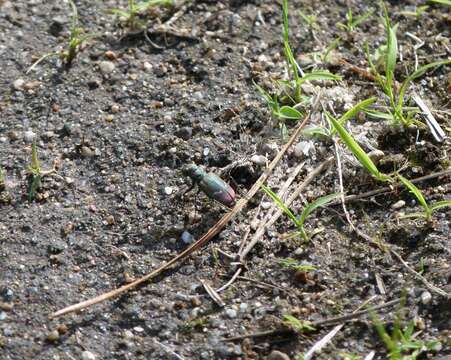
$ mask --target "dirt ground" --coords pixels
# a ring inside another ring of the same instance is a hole
[[[451,354],[451,300],[426,286],[433,283],[440,291],[451,294],[451,208],[438,209],[431,222],[402,218],[398,215],[422,210],[414,198],[402,188],[346,203],[352,222],[376,243],[371,243],[351,230],[340,203],[315,211],[307,220],[308,233],[321,229],[308,243],[287,237],[296,229],[284,215],[268,229],[246,258],[242,274],[220,296],[225,306],[218,306],[205,291],[202,280],[218,290],[237,269],[236,257],[246,233],[253,233],[273,203],[260,191],[223,231],[188,260],[141,287],[115,299],[51,320],[50,313],[123,285],[165,263],[211,228],[228,209],[196,192],[180,196],[191,182],[180,172],[185,164],[195,163],[220,175],[232,185],[240,198],[252,186],[284,143],[253,81],[268,89],[284,75],[281,3],[269,0],[231,1],[198,0],[152,11],[147,17],[151,30],[160,23],[172,25],[166,32],[150,31],[148,41],[141,33],[126,35],[115,17],[104,10],[125,6],[126,1],[76,1],[81,27],[97,36],[78,54],[69,70],[63,69],[57,58],[48,58],[26,75],[32,62],[45,53],[59,49],[69,36],[70,14],[66,1],[21,0],[0,2],[0,165],[6,174],[4,188],[0,193],[0,359],[298,359],[338,324],[345,324],[314,359],[363,359],[374,351],[374,359],[386,359],[388,351],[376,331],[373,317],[366,315],[317,326],[315,331],[294,334],[282,319],[290,314],[303,321],[318,322],[399,299],[406,293],[407,301],[403,308],[388,305],[375,313],[391,329],[396,315],[406,311],[402,323],[413,320],[419,341],[440,341],[433,349],[422,353],[419,358],[448,359]],[[321,102],[338,115],[369,96],[377,96],[380,107],[386,104],[377,85],[337,59],[367,70],[363,44],[368,43],[373,50],[386,41],[380,8],[371,1],[330,1],[290,1],[291,44],[303,70],[326,69],[343,77],[343,81],[318,82],[304,88],[307,95],[322,90]],[[368,151],[374,148],[385,152],[379,168],[386,173],[400,169],[409,180],[450,169],[451,140],[437,143],[426,128],[396,129],[385,121],[361,114],[349,123],[349,129]],[[416,55],[419,65],[449,57],[451,15],[445,6],[432,5],[419,16],[404,13],[414,11],[418,1],[389,1],[387,5],[393,22],[398,23],[399,61],[396,78],[401,81],[414,67]],[[331,141],[301,135],[278,164],[267,181],[271,188],[278,190],[299,164],[304,163],[289,192],[336,150]],[[446,133],[450,135],[449,98],[451,83],[449,67],[439,67],[417,80],[409,87],[423,98]],[[340,152],[345,194],[360,194],[384,187],[367,174],[341,144]],[[299,214],[303,201],[339,191],[336,160],[328,169],[317,176],[290,208]],[[450,172],[416,184],[430,203],[451,198]],[[29,202],[28,169],[35,140],[42,169],[56,171],[45,176],[33,200]],[[337,28],[336,22],[344,22],[348,3],[356,15],[374,8],[375,13],[350,34]],[[332,55],[334,60],[320,61],[317,56],[339,35],[342,39]],[[297,13],[315,14],[317,27],[310,29]],[[319,125],[323,121],[318,107],[312,113],[308,126]],[[427,283],[420,281],[389,249],[399,254]],[[291,259],[305,270],[290,270],[286,259]],[[407,32],[425,42],[416,50],[417,43]],[[288,124],[289,135],[297,124]],[[265,337],[257,334],[274,331]]]

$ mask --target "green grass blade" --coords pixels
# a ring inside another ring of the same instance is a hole
[[[442,65],[446,65],[451,64],[451,60],[440,60],[442,61],[438,61],[430,63],[419,68],[405,79],[402,84],[399,93],[397,107],[402,109],[404,102],[404,96],[410,82],[426,73],[427,71],[435,68]]]
[[[303,210],[300,216],[299,222],[302,226],[303,225],[307,217],[314,211],[318,208],[323,206],[339,196],[341,194],[335,193],[318,198],[314,202],[307,204]]]
[[[426,216],[426,218],[430,218],[431,213],[432,211],[430,207],[428,205],[424,197],[419,189],[410,181],[402,176],[398,174],[399,179],[403,184],[417,199],[420,204],[424,209]]]
[[[127,12],[117,8],[112,8],[114,9],[108,9],[107,12],[112,14],[117,15],[121,17],[127,18],[131,15]]]
[[[293,213],[283,202],[272,190],[264,185],[261,186],[262,189],[276,204],[290,219],[298,228],[299,226],[299,222],[295,215]]]
[[[393,114],[392,114],[389,112],[383,112],[375,110],[367,109],[365,109],[364,112],[370,116],[376,118],[393,121],[394,122],[395,120]]]
[[[368,11],[368,12],[357,17],[353,23],[353,27],[355,28],[356,27],[368,19],[369,17],[373,15],[374,11],[375,10],[373,10]]]
[[[297,80],[297,84],[300,85],[307,81],[324,80],[329,80],[338,81],[342,79],[343,78],[339,75],[334,74],[324,70],[317,70],[306,74]]]
[[[384,3],[382,1],[381,5],[384,13],[385,23],[385,27],[387,35],[387,49],[385,61],[386,79],[387,86],[391,88],[393,83],[394,77],[394,73],[396,65],[396,61],[398,53],[398,48],[396,34],[396,26],[392,27],[391,24],[387,9]]]
[[[430,206],[431,211],[433,211],[437,210],[441,208],[447,207],[451,207],[451,200],[443,200],[445,201],[441,201],[437,202]]]
[[[38,156],[36,142],[34,142],[33,141],[32,146],[31,168],[39,173],[40,171],[40,164]]]
[[[275,115],[279,116],[281,118],[287,119],[296,120],[300,119],[302,117],[302,113],[300,112],[296,109],[292,107],[288,106],[282,106]]]
[[[288,10],[288,0],[283,0],[283,35],[285,55],[294,77],[295,81],[297,82],[299,78],[298,66],[292,52],[289,42],[289,33]]]
[[[332,117],[329,118],[329,122],[330,121],[342,140],[357,159],[367,170],[371,174],[380,181],[389,181],[392,179],[390,177],[382,173],[378,170],[376,166],[370,158],[364,151],[361,147],[347,131],[339,122]]]
[[[270,94],[264,89],[256,83],[254,81],[254,85],[259,93],[263,98],[271,109],[274,109],[274,101]]]
[[[432,3],[446,6],[447,7],[451,7],[451,1],[449,0],[429,0],[430,3]]]
[[[357,104],[352,108],[345,113],[338,121],[341,125],[343,125],[349,120],[354,117],[361,111],[365,109],[370,105],[377,101],[377,99],[375,98],[371,98],[364,100]]]

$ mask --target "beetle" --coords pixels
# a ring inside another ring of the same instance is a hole
[[[197,185],[201,191],[202,191],[210,198],[217,201],[226,206],[233,206],[235,203],[235,192],[232,187],[216,175],[212,173],[208,173],[200,167],[193,164],[191,164],[184,167],[182,171],[185,175],[191,178],[194,184],[185,192],[185,194],[193,189]]]

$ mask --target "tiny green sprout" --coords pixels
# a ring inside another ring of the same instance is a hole
[[[291,315],[284,315],[283,319],[285,324],[286,325],[290,328],[297,332],[301,333],[305,333],[312,332],[316,330],[311,324],[310,322],[300,320],[295,317]]]
[[[42,170],[41,168],[37,150],[36,142],[33,142],[32,144],[31,161],[28,167],[28,172],[30,176],[29,178],[28,197],[29,201],[32,202],[41,184],[41,181],[43,177],[55,171],[55,169],[46,170]]]
[[[150,0],[138,2],[138,3],[134,0],[128,0],[128,9],[124,10],[117,8],[110,9],[109,12],[116,15],[120,16],[125,26],[131,30],[142,30],[146,28],[147,22],[142,19],[138,16],[152,7],[163,6],[171,6],[174,4],[174,0]]]
[[[353,16],[352,9],[348,7],[348,10],[346,14],[347,23],[345,24],[341,23],[337,23],[337,27],[349,33],[353,32],[358,26],[369,18],[374,12],[374,10],[371,10],[355,18]]]
[[[94,37],[94,34],[84,34],[83,29],[79,25],[78,11],[76,6],[72,0],[68,0],[72,11],[72,21],[69,40],[66,49],[48,53],[43,55],[36,61],[32,65],[27,71],[27,75],[31,71],[40,63],[47,58],[52,57],[58,57],[62,60],[64,64],[66,69],[70,68],[74,59],[79,52],[83,44],[90,39]]]
[[[412,124],[422,125],[422,123],[414,119],[415,111],[407,111],[404,105],[406,92],[411,82],[417,78],[423,75],[428,71],[443,65],[451,64],[451,60],[446,60],[438,61],[422,66],[406,77],[397,91],[395,72],[398,54],[398,46],[396,34],[397,25],[392,26],[387,8],[383,2],[380,3],[384,14],[384,19],[386,35],[386,44],[380,47],[378,58],[383,63],[385,71],[384,76],[379,73],[377,64],[374,63],[367,44],[365,44],[365,51],[368,63],[377,83],[388,98],[390,106],[386,113],[378,111],[371,110],[366,113],[375,117],[389,120],[396,126],[402,125],[406,127]]]
[[[440,342],[438,340],[424,341],[418,338],[422,331],[415,331],[415,322],[413,319],[408,322],[406,326],[403,326],[403,319],[400,314],[402,309],[398,309],[396,315],[391,332],[387,330],[379,317],[372,310],[370,313],[374,325],[379,335],[388,351],[388,358],[391,360],[416,360],[420,354],[433,350],[441,346]]]
[[[290,270],[300,271],[304,272],[308,272],[318,270],[315,266],[307,264],[303,264],[299,263],[296,259],[288,258],[284,258],[286,259],[282,259],[279,263],[281,266]]]
[[[317,22],[317,18],[316,15],[310,14],[312,15],[307,15],[307,14],[300,10],[299,9],[299,14],[301,18],[305,21],[310,29],[311,30],[315,29],[319,29],[319,26]]]
[[[406,218],[412,217],[413,218],[423,217],[427,221],[431,221],[432,216],[433,212],[439,209],[446,207],[451,207],[451,200],[445,200],[437,202],[430,206],[425,199],[421,191],[409,180],[402,176],[398,174],[397,177],[406,188],[414,195],[418,202],[423,208],[424,212],[422,213],[415,213],[402,216]]]
[[[294,214],[274,192],[269,188],[262,184],[262,189],[275,203],[282,211],[292,222],[297,228],[301,236],[304,241],[310,241],[310,236],[305,232],[304,224],[307,218],[312,212],[318,208],[326,205],[334,199],[340,195],[335,193],[324,196],[317,199],[312,203],[307,203],[302,211],[300,216],[296,217]]]

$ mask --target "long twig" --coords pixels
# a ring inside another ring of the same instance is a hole
[[[118,288],[95,297],[67,307],[55,312],[50,315],[51,319],[69,313],[80,310],[93,305],[116,297],[146,282],[160,274],[174,265],[186,259],[197,250],[202,247],[211,239],[222,230],[225,226],[247,203],[257,192],[261,186],[267,179],[275,167],[287,150],[299,136],[303,128],[309,120],[311,115],[310,112],[298,126],[286,144],[282,148],[264,172],[244,197],[238,201],[233,209],[222,217],[210,230],[199,239],[179,254],[153,271],[134,281]]]

